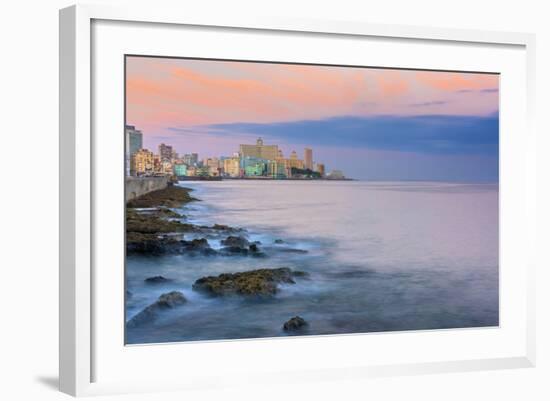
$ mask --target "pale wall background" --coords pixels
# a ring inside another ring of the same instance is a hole
[[[7,400],[56,400],[69,398],[57,392],[57,330],[58,186],[58,9],[74,3],[60,0],[3,1],[0,28],[1,57],[0,68],[0,165],[4,180],[0,197],[2,216],[0,227],[1,242],[0,285],[0,398]],[[233,390],[208,392],[200,394],[178,394],[174,393],[124,396],[115,399],[148,400],[186,399],[227,400],[381,400],[385,399],[408,400],[538,400],[549,399],[550,354],[548,345],[550,341],[549,309],[550,263],[545,249],[549,246],[549,200],[550,164],[546,155],[550,150],[548,125],[550,57],[550,13],[544,8],[546,1],[459,0],[455,1],[433,0],[328,1],[316,0],[226,1],[190,0],[168,1],[150,1],[157,7],[176,3],[190,11],[199,10],[223,14],[269,15],[334,19],[359,19],[372,22],[531,32],[538,34],[538,117],[540,178],[544,184],[539,193],[540,222],[538,294],[539,365],[534,369],[376,379],[359,382],[332,382],[294,386],[278,386],[262,390],[252,388],[246,394]],[[102,1],[96,3],[130,4],[138,1]]]

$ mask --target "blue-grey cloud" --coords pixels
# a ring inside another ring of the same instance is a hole
[[[487,116],[426,115],[420,116],[386,116],[364,117],[343,116],[319,120],[310,120],[270,123],[235,123],[204,126],[200,129],[216,135],[226,135],[243,134],[260,136],[268,138],[272,141],[308,145],[332,146],[437,154],[461,154],[498,155],[499,124],[498,112]]]

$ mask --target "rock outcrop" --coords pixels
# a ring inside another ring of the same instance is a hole
[[[227,247],[232,247],[245,248],[249,246],[250,245],[249,241],[245,238],[241,236],[228,236],[227,238],[221,241],[221,244]]]
[[[160,276],[155,276],[147,278],[143,281],[148,284],[161,284],[171,282],[172,280],[159,275]]]
[[[169,186],[164,189],[151,192],[134,199],[127,202],[127,207],[134,208],[147,208],[163,206],[164,207],[181,207],[183,204],[197,200],[189,194],[190,189],[174,186]]]
[[[285,322],[283,326],[283,330],[289,332],[294,332],[299,331],[303,329],[308,326],[308,324],[303,318],[299,316],[295,316],[290,319],[286,322]]]
[[[225,273],[218,276],[208,276],[196,280],[193,286],[193,290],[202,292],[215,297],[236,295],[262,297],[269,297],[275,295],[279,289],[279,284],[283,283],[288,284],[295,284],[293,278],[298,275],[289,268],[283,267],[284,268],[266,269],[261,269],[243,272],[233,273]]]
[[[136,327],[151,323],[155,321],[163,311],[178,307],[186,303],[187,301],[183,294],[178,291],[173,291],[161,295],[154,303],[148,306],[127,322],[127,327]]]

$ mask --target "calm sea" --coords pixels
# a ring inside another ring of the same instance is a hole
[[[216,223],[245,228],[251,241],[259,241],[268,258],[167,256],[163,257],[129,257],[127,261],[127,286],[133,295],[127,302],[127,318],[130,318],[165,292],[175,290],[182,291],[190,302],[166,313],[156,323],[127,331],[127,343],[143,343],[284,336],[283,323],[297,314],[309,322],[306,335],[498,326],[498,186],[490,184],[466,184],[425,182],[297,181],[251,181],[229,180],[219,182],[185,182],[180,185],[194,189],[193,195],[203,201],[191,203],[179,210],[191,223],[211,225]],[[284,285],[273,300],[255,301],[237,298],[211,299],[191,290],[193,282],[202,276],[264,268],[287,267],[311,273],[310,278],[293,285]],[[165,285],[151,287],[144,284],[144,278],[162,275],[175,281]],[[213,248],[220,248],[220,238],[208,238]],[[304,250],[308,253],[285,252],[287,248]],[[275,244],[276,239],[284,240],[284,244]]]

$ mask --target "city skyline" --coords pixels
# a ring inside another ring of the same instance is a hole
[[[280,64],[184,59],[137,57],[127,58],[126,84],[127,90],[127,123],[137,126],[143,133],[143,148],[157,149],[159,143],[169,143],[180,153],[196,152],[205,157],[217,157],[234,153],[234,143],[253,143],[259,137],[270,143],[277,143],[287,156],[294,150],[315,147],[316,159],[322,160],[330,169],[340,169],[357,179],[480,181],[498,181],[498,75],[486,74]]]
[[[132,125],[126,125],[126,176],[148,176],[161,175],[174,176],[178,179],[233,178],[247,179],[254,178],[279,179],[322,179],[341,180],[348,179],[341,170],[333,169],[328,172],[325,163],[315,160],[313,156],[313,149],[304,147],[302,159],[294,149],[287,157],[277,144],[265,144],[262,138],[257,138],[255,144],[238,144],[238,152],[233,152],[229,155],[222,155],[211,157],[202,157],[197,153],[189,153],[179,154],[170,144],[160,143],[156,153],[152,150],[143,147],[143,133]]]

